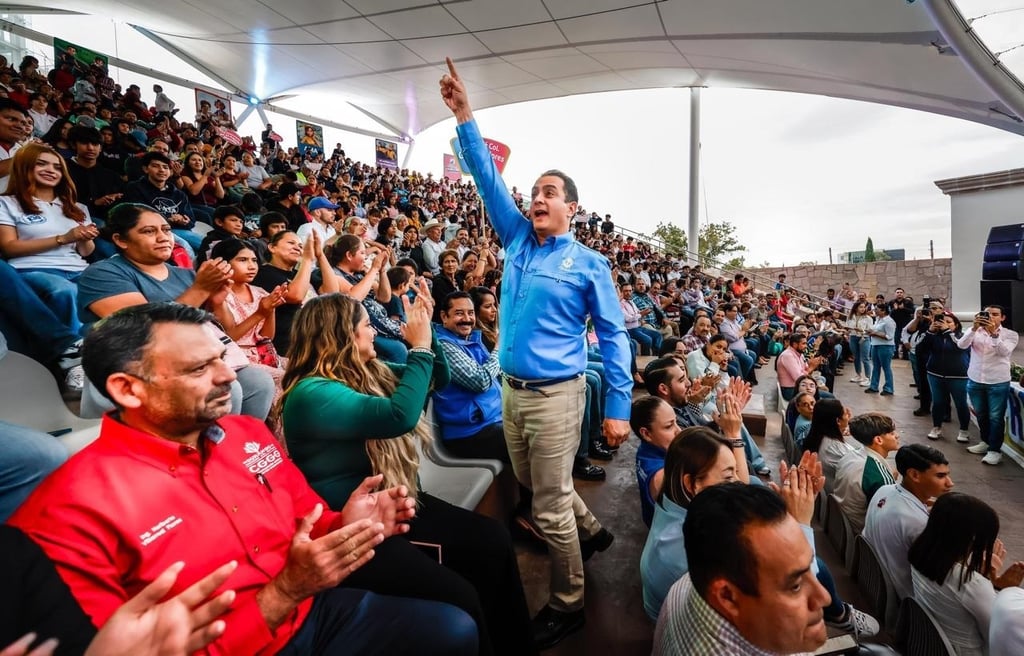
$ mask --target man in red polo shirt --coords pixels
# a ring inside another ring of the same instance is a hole
[[[227,584],[238,596],[225,616],[225,633],[205,649],[209,654],[476,654],[476,624],[461,610],[436,602],[386,597],[338,586],[349,574],[373,557],[373,547],[387,537],[408,530],[404,522],[414,515],[414,504],[403,487],[375,492],[382,477],[367,478],[339,513],[328,510],[262,423],[248,417],[228,416],[233,371],[224,361],[225,348],[210,325],[212,314],[172,302],[131,307],[100,321],[86,339],[82,359],[87,375],[118,409],[104,418],[100,437],[48,478],[10,519],[42,547],[96,626],[175,562],[186,562],[170,594],[177,594],[223,563],[239,562]]]

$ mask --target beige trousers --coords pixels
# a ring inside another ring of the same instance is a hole
[[[547,539],[551,564],[550,605],[555,610],[566,612],[582,609],[584,594],[584,572],[580,549],[580,539],[589,539],[601,531],[601,525],[575,491],[572,475],[575,454],[579,445],[581,425],[585,406],[585,378],[581,376],[576,379],[542,388],[537,391],[512,389],[505,381],[502,388],[503,426],[513,470],[519,482],[533,491],[532,508],[534,520]]]

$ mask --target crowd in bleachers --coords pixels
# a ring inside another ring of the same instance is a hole
[[[848,362],[867,393],[894,394],[891,361],[900,350],[913,364],[922,413],[932,415],[936,440],[952,406],[958,410],[958,441],[968,442],[966,399],[998,394],[1009,335],[995,306],[966,331],[940,304],[919,309],[900,290],[871,304],[848,285],[815,302],[784,284],[758,291],[742,272],[728,279],[616,231],[610,216],[575,208],[568,233],[611,277],[618,300],[586,323],[584,374],[568,379],[522,380],[500,371],[499,314],[523,319],[527,288],[503,286],[503,275],[521,276],[520,242],[485,219],[476,185],[355,162],[338,143],[332,153],[284,148],[268,124],[260,139],[225,140],[228,116],[206,105],[189,123],[157,84],[151,105],[134,84],[122,93],[99,61],[86,70],[63,58],[49,76],[28,56],[18,70],[0,69],[0,338],[51,369],[84,417],[104,417],[101,438],[71,463],[50,435],[1,421],[0,510],[20,531],[0,530],[3,549],[40,571],[37,580],[17,582],[59,598],[59,609],[0,630],[0,647],[31,629],[42,638],[58,636],[70,653],[130,654],[139,613],[179,615],[178,653],[206,648],[211,653],[535,653],[582,627],[582,571],[568,575],[580,598],[531,618],[506,527],[431,492],[419,463],[438,447],[454,458],[522,471],[524,457],[501,422],[510,389],[548,397],[557,385],[583,378],[571,476],[600,481],[619,444],[606,431],[619,378],[615,338],[621,330],[634,385],[646,391],[626,412],[639,444],[636,467],[644,523],[650,528],[640,564],[646,613],[657,623],[656,653],[791,653],[816,649],[825,623],[860,640],[880,631],[879,621],[842,599],[825,563],[814,555],[814,498],[824,489],[892,573],[901,597],[911,596],[944,621],[965,655],[996,646],[1016,624],[999,606],[1022,601],[994,592],[1024,580],[1024,563],[1002,569],[997,517],[983,502],[953,493],[946,461],[936,449],[900,445],[892,420],[875,412],[853,418],[833,392]],[[776,483],[741,416],[763,367],[776,369],[795,457]],[[803,556],[803,615],[763,598],[742,561]],[[557,550],[548,505],[520,476],[512,528]],[[562,495],[578,520],[569,537],[580,565],[614,540],[570,489]],[[775,523],[792,533],[781,549],[739,539],[745,530]],[[999,464],[994,396],[975,452]],[[570,256],[545,274],[569,289],[581,282]],[[534,199],[501,186],[505,206],[527,219]],[[209,597],[229,577],[231,592]],[[897,473],[885,460],[895,450]]]

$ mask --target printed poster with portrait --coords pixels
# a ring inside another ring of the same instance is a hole
[[[297,144],[299,152],[303,157],[309,159],[323,154],[324,143],[323,128],[318,125],[301,121],[296,121],[296,128]]]
[[[377,167],[396,169],[398,168],[397,157],[397,143],[376,138],[375,143],[376,163]]]
[[[71,73],[77,78],[82,77],[90,72],[106,75],[109,68],[109,59],[107,55],[93,51],[73,43],[54,37],[53,42],[55,67],[59,69],[62,64],[69,64]]]
[[[197,124],[211,124],[216,127],[233,127],[233,119],[230,98],[226,95],[221,95],[205,90],[196,88],[195,93]]]

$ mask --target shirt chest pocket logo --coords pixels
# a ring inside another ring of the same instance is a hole
[[[45,216],[38,214],[30,214],[17,217],[16,222],[20,224],[44,224],[47,220]]]

